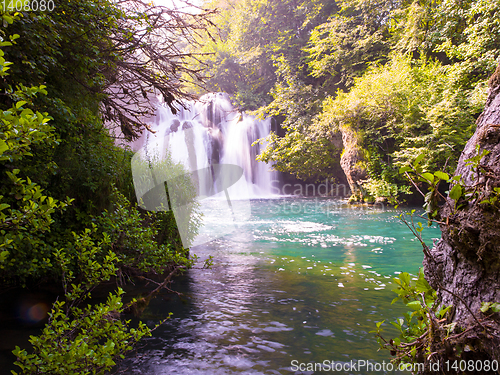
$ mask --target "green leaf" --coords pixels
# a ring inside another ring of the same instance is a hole
[[[481,307],[480,310],[481,312],[485,313],[489,310],[491,305],[492,305],[492,302],[483,302]]]
[[[18,109],[23,106],[23,105],[27,103],[26,101],[20,101],[16,103],[16,108]]]
[[[402,272],[399,276],[400,281],[401,279],[402,285],[409,285],[410,283],[410,275],[406,272]]]
[[[0,252],[0,263],[4,262],[7,258],[9,254],[9,251],[3,250],[5,251]]]
[[[396,322],[391,322],[391,326],[392,325],[401,332],[402,332],[402,330],[401,325]]]
[[[422,222],[417,222],[417,225],[415,229],[419,232],[422,232],[423,231],[423,227],[421,223]]]
[[[9,146],[7,144],[4,140],[0,140],[0,155],[2,155],[5,151],[9,149]]]
[[[438,171],[434,173],[434,177],[435,176],[440,179],[443,180],[448,181],[449,179],[449,175],[447,173],[439,171]]]
[[[420,302],[418,301],[412,301],[408,303],[407,302],[406,306],[414,310],[421,310],[422,308],[422,306]]]
[[[419,273],[419,277],[417,281],[416,282],[416,288],[418,292],[428,292],[433,290],[425,278],[423,270],[421,269]]]
[[[449,197],[454,200],[456,201],[462,196],[463,190],[462,186],[458,184],[455,184],[449,193]]]
[[[443,318],[447,312],[451,309],[452,306],[451,305],[446,307],[443,306],[437,315],[438,315],[439,318]]]
[[[417,292],[424,293],[431,291],[432,289],[428,282],[425,279],[421,278],[423,279],[418,279],[416,284]]]
[[[431,183],[434,181],[434,175],[428,172],[426,172],[422,174],[422,177]]]
[[[498,303],[492,303],[492,305],[490,307],[493,312],[500,312],[500,304]]]
[[[483,302],[481,307],[480,310],[481,312],[485,313],[489,311],[490,310],[493,312],[500,312],[500,303],[492,302]]]
[[[422,153],[422,154],[419,155],[415,160],[413,164],[415,166],[419,164],[420,162],[421,161],[422,161],[425,156],[426,155]]]
[[[412,170],[412,168],[408,166],[403,166],[405,167],[401,167],[399,170],[399,174],[403,174],[404,173]]]
[[[414,357],[415,359],[416,353],[416,346],[415,346],[411,349],[410,353],[413,359]]]

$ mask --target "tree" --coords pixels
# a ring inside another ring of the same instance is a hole
[[[499,55],[496,27],[497,2],[453,2],[429,1],[405,2],[344,1],[338,3],[340,9],[312,31],[308,45],[305,49],[310,70],[306,76],[287,67],[294,66],[287,58],[276,59],[278,78],[273,92],[274,101],[260,112],[284,116],[285,135],[281,139],[274,136],[260,159],[275,162],[277,168],[305,176],[303,154],[292,150],[303,150],[304,139],[330,139],[333,143],[341,137],[335,133],[341,131],[343,144],[342,159],[336,151],[330,156],[320,153],[322,159],[332,162],[322,164],[326,175],[335,169],[329,167],[339,160],[353,190],[359,190],[359,181],[366,180],[364,187],[374,193],[388,184],[402,185],[406,183],[397,173],[398,166],[422,153],[427,155],[426,161],[435,168],[444,167],[448,160],[454,160],[470,135],[472,123],[481,112],[486,90],[485,80],[494,67]],[[404,66],[398,66],[401,56],[407,56]],[[375,67],[386,64],[384,69]],[[315,168],[314,174],[322,173]]]
[[[50,119],[46,113],[35,112],[28,107],[37,95],[42,95],[47,93],[44,86],[26,87],[22,86],[13,93],[19,100],[14,103],[12,107],[0,112],[0,164],[2,168],[4,185],[0,197],[0,266],[2,279],[16,279],[22,283],[29,277],[40,277],[44,270],[52,266],[49,259],[50,255],[45,247],[37,247],[53,222],[52,214],[59,210],[63,210],[72,202],[69,198],[64,202],[60,202],[45,194],[42,188],[28,177],[19,177],[21,170],[9,166],[33,155],[33,148],[44,144],[52,146],[57,142],[54,132],[54,128],[48,124]],[[8,75],[7,71],[12,67],[12,63],[5,61],[3,50],[0,49],[0,77],[4,79]],[[9,41],[3,41],[0,46],[5,47],[11,45],[17,39],[18,35],[12,35]]]
[[[119,358],[141,338],[150,334],[151,329],[140,323],[137,329],[128,327],[130,322],[120,320],[121,314],[136,304],[135,300],[125,305],[122,300],[123,291],[119,288],[103,303],[92,305],[91,292],[100,284],[114,278],[121,283],[124,276],[140,273],[168,274],[157,290],[166,287],[174,274],[191,266],[194,259],[188,259],[188,250],[183,248],[172,216],[167,213],[143,213],[120,192],[111,179],[83,181],[98,195],[104,192],[98,188],[108,188],[113,193],[101,200],[82,200],[78,194],[80,187],[69,182],[59,186],[50,178],[50,171],[71,178],[70,168],[59,161],[74,158],[80,168],[78,178],[86,177],[84,171],[95,174],[93,161],[89,156],[99,159],[101,169],[111,168],[118,171],[114,176],[126,181],[129,162],[114,158],[130,153],[113,145],[113,141],[98,116],[99,103],[104,94],[97,92],[72,93],[64,102],[59,95],[69,89],[60,82],[72,82],[76,77],[67,72],[74,69],[85,82],[93,82],[91,57],[73,55],[69,57],[71,65],[76,58],[78,64],[62,68],[59,77],[51,69],[59,65],[49,66],[42,64],[16,82],[9,73],[20,74],[15,64],[5,59],[3,49],[9,49],[10,55],[30,57],[17,33],[7,37],[5,30],[0,30],[2,38],[0,45],[0,76],[3,89],[0,105],[0,253],[0,277],[4,286],[33,286],[43,282],[62,281],[62,292],[49,313],[49,321],[40,335],[29,337],[34,349],[29,352],[18,347],[14,351],[23,374],[41,374],[94,373],[111,369]],[[2,14],[3,23],[19,22],[20,14]],[[66,198],[62,202],[50,193],[76,195],[79,199]],[[56,116],[38,110],[44,103],[55,110]],[[178,171],[183,167],[166,162],[164,169]],[[47,85],[29,85],[41,77],[45,78]],[[98,144],[81,144],[83,134]],[[54,157],[60,150],[69,152],[58,159]],[[184,186],[187,193],[194,192],[194,186]],[[54,42],[49,34],[45,42]],[[89,152],[82,158],[81,149]],[[62,52],[53,56],[64,56]]]
[[[347,93],[339,92],[335,99],[327,98],[320,116],[322,124],[342,133],[344,144],[342,166],[354,191],[364,184],[365,179],[382,180],[388,183],[404,184],[398,174],[398,169],[421,154],[426,154],[425,167],[433,169],[446,165],[449,172],[454,167],[453,163],[471,133],[471,125],[481,105],[474,97],[469,97],[467,93],[455,92],[451,87],[447,68],[436,62],[419,61],[414,63],[409,57],[395,55],[385,66],[373,66],[361,77],[356,79],[353,88]],[[365,169],[365,173],[356,170]],[[357,175],[349,178],[352,173]]]
[[[305,55],[302,49],[307,43],[309,32],[326,18],[335,7],[335,3],[321,0],[284,1],[270,0],[243,0],[239,1],[215,1],[208,6],[220,8],[220,14],[212,21],[218,25],[218,39],[213,41],[207,38],[201,43],[205,45],[204,52],[214,52],[214,55],[202,58],[199,66],[206,62],[210,77],[207,82],[209,89],[227,89],[233,100],[242,110],[255,110],[268,104],[273,100],[270,91],[279,79],[277,72],[278,59],[285,59],[293,66],[301,66],[301,76],[306,77],[306,67],[303,61]]]
[[[499,120],[498,109],[500,105],[500,65],[490,80],[490,89],[485,109],[477,122],[477,129],[465,146],[452,176],[442,171],[431,172],[420,165],[423,155],[401,169],[414,185],[418,181],[425,181],[428,186],[426,196],[428,219],[439,223],[443,237],[430,249],[422,239],[423,225],[414,225],[413,217],[410,222],[400,216],[423,246],[424,257],[423,268],[414,283],[407,272],[394,279],[397,285],[395,301],[402,300],[411,311],[405,314],[404,318],[392,323],[400,332],[400,337],[387,341],[382,335],[381,322],[377,324],[376,334],[381,348],[390,350],[396,362],[422,363],[419,374],[429,374],[437,371],[454,374],[497,371],[497,364],[500,359],[500,322],[497,315],[500,311],[498,274],[499,270],[498,258],[500,219],[498,214],[500,191],[500,171],[498,165],[498,156],[500,151],[497,124]],[[450,183],[450,188],[445,197],[437,189],[440,182]],[[444,198],[444,204],[439,206],[438,198]]]
[[[352,86],[354,77],[360,76],[366,69],[369,63],[385,63],[390,48],[389,39],[390,16],[398,4],[392,1],[366,1],[348,0],[338,2],[340,9],[337,13],[331,15],[328,21],[316,27],[311,33],[306,51],[308,53],[307,60],[313,77],[320,77],[324,79],[323,87],[331,95],[335,94],[338,89],[345,90]]]
[[[165,103],[175,112],[184,99],[192,97],[185,88],[182,74],[201,80],[201,73],[188,67],[186,60],[197,54],[182,51],[184,45],[196,43],[196,36],[206,32],[211,11],[196,13],[188,13],[178,10],[155,6],[140,0],[130,0],[115,2],[101,0],[92,2],[79,0],[69,2],[56,0],[54,10],[50,12],[25,12],[18,22],[11,26],[11,31],[21,36],[18,48],[7,53],[16,68],[11,72],[11,79],[17,82],[37,84],[48,81],[48,87],[56,97],[72,106],[71,99],[78,101],[90,97],[97,98],[104,120],[118,124],[126,139],[135,138],[147,125],[144,120],[156,113],[151,98],[157,95],[162,96]]]
[[[323,98],[320,94],[318,89],[311,84],[307,84],[301,79],[300,68],[291,64],[282,56],[276,63],[279,80],[275,85],[271,92],[274,99],[269,105],[260,109],[261,115],[268,115],[283,119],[281,125],[286,132],[282,137],[278,137],[276,132],[272,132],[267,138],[260,141],[266,143],[266,147],[257,159],[268,163],[272,163],[274,168],[279,171],[293,174],[300,179],[316,181],[333,176],[338,176],[342,174],[339,164],[341,148],[341,141],[335,132],[326,131],[318,131],[316,115],[320,112]]]

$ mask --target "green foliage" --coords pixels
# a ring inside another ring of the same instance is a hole
[[[259,159],[274,164],[276,169],[294,174],[301,178],[314,178],[341,174],[339,164],[341,149],[339,132],[348,127],[352,133],[371,181],[380,181],[401,186],[405,183],[396,170],[424,153],[423,167],[427,169],[451,171],[473,129],[475,120],[482,110],[487,92],[486,78],[493,72],[500,54],[499,24],[498,19],[499,3],[485,0],[454,1],[372,1],[340,0],[328,3],[312,0],[296,2],[265,0],[238,0],[229,2],[214,2],[210,6],[219,6],[220,14],[213,20],[220,28],[220,39],[212,42],[207,39],[204,52],[215,52],[201,60],[209,65],[208,89],[226,90],[241,109],[251,109],[264,116],[274,116],[283,129],[267,139],[267,147]],[[329,149],[321,152],[319,146],[313,150],[315,143]]]
[[[364,190],[364,194],[365,200],[369,200],[373,201],[378,198],[381,198],[388,201],[391,204],[396,205],[398,202],[398,197],[402,194],[412,194],[409,186],[402,186],[382,180],[378,180],[370,178],[362,183],[362,189]]]
[[[315,181],[341,173],[339,161],[341,148],[333,138],[333,134],[316,124],[316,115],[321,107],[322,98],[318,91],[313,84],[307,84],[300,75],[300,67],[294,66],[282,56],[276,60],[277,72],[280,78],[271,92],[274,99],[269,105],[258,110],[261,116],[269,115],[285,119],[280,126],[286,130],[285,136],[279,137],[273,132],[266,138],[259,141],[267,146],[256,159],[271,164],[277,170],[293,174],[300,179]]]
[[[154,215],[142,214],[133,205],[134,194],[130,165],[132,153],[115,145],[100,117],[99,107],[106,76],[94,73],[113,59],[96,50],[95,43],[104,43],[106,33],[122,13],[110,2],[101,8],[82,2],[61,5],[53,14],[38,13],[10,16],[10,30],[18,32],[10,37],[2,30],[3,41],[0,59],[2,81],[0,85],[5,91],[0,102],[0,172],[3,183],[0,188],[0,247],[1,255],[0,276],[4,282],[24,284],[42,279],[57,279],[60,273],[54,267],[54,253],[63,246],[73,247],[74,240],[72,232],[78,233],[86,230],[91,219],[100,225],[96,232],[103,233],[108,231],[113,240],[109,246],[118,246],[121,266],[144,271],[168,266],[172,262],[189,263],[186,250],[182,248],[174,217],[166,213]],[[66,26],[60,23],[68,16],[76,17]],[[8,55],[15,63],[5,61],[3,50],[8,50]],[[32,66],[28,73],[19,68],[26,65]],[[83,84],[86,90],[76,89],[75,83]],[[42,86],[28,86],[34,82],[45,82]],[[106,20],[98,17],[108,10]],[[73,43],[76,35],[81,39],[81,43]],[[100,20],[89,29],[94,18]],[[51,117],[43,111],[50,108]]]
[[[290,108],[298,108],[295,114],[291,109],[281,113],[276,109],[270,113],[287,115],[285,126],[288,132],[281,138],[270,136],[267,148],[260,157],[263,161],[272,161],[281,170],[307,176],[307,167],[316,164],[319,168],[310,171],[316,175],[327,175],[335,170],[334,166],[340,158],[339,149],[315,153],[304,153],[304,148],[312,151],[315,147],[303,141],[324,145],[330,143],[348,128],[353,135],[353,140],[364,157],[364,163],[371,181],[384,181],[385,186],[389,184],[403,185],[405,181],[398,176],[398,168],[413,160],[420,154],[425,153],[424,167],[436,169],[445,166],[448,173],[455,167],[454,160],[458,160],[458,156],[472,132],[472,126],[479,110],[475,97],[466,92],[456,91],[452,85],[454,78],[449,76],[449,69],[436,62],[420,61],[414,62],[408,57],[394,55],[386,66],[371,66],[361,78],[356,78],[352,89],[346,93],[339,91],[334,99],[330,97],[324,100],[322,112],[316,116],[312,116],[311,101],[307,104],[301,102],[300,95],[296,95],[293,100],[289,100]],[[378,197],[392,196],[370,184],[364,190],[371,190]],[[283,101],[277,107],[288,108]],[[408,190],[403,187],[396,195]],[[301,97],[311,99],[311,95]],[[344,139],[344,147],[349,147]],[[296,119],[295,124],[289,122]],[[306,163],[305,158],[312,161]]]
[[[438,64],[424,61],[414,64],[407,58],[395,55],[387,65],[371,67],[363,77],[356,80],[356,84],[349,93],[339,93],[335,100],[329,100],[325,103],[323,115],[333,128],[349,126],[358,132],[363,146],[369,151],[371,159],[379,160],[382,164],[385,156],[393,160],[390,164],[397,166],[413,159],[424,150],[426,151],[425,165],[443,165],[445,160],[450,157],[456,157],[471,134],[471,125],[474,115],[467,104],[467,98],[460,97],[461,94],[449,91],[448,79],[446,70]],[[437,113],[443,105],[453,102],[462,105],[455,110]],[[382,168],[372,164],[369,168],[369,172],[382,173]]]
[[[481,307],[480,310],[481,312],[486,313],[490,312],[495,313],[496,313],[500,312],[500,303],[492,302],[483,302]]]
[[[211,254],[204,262],[203,268],[206,269],[206,268],[210,269],[214,264],[213,260],[213,256]]]
[[[141,207],[155,212],[153,217],[162,227],[157,237],[160,245],[167,242],[182,250],[181,237],[185,244],[190,243],[195,237],[201,224],[201,215],[198,211],[199,204],[195,199],[197,193],[191,179],[192,175],[186,171],[183,165],[173,161],[168,151],[160,161],[155,158],[144,160],[137,153],[132,162],[132,168],[134,172],[134,182],[137,196],[144,197],[147,193],[150,197],[146,205],[142,198],[138,201]],[[150,195],[153,190],[157,192],[153,200]],[[168,185],[163,182],[168,181]],[[176,213],[174,218],[174,209]]]
[[[140,322],[139,328],[129,328],[129,321],[121,321],[121,314],[136,302],[123,305],[121,288],[110,294],[106,302],[97,304],[92,299],[91,290],[110,279],[141,272],[163,273],[171,268],[184,269],[193,265],[186,249],[182,248],[175,221],[171,213],[143,214],[129,198],[133,196],[130,162],[131,153],[115,146],[99,115],[100,91],[103,77],[94,71],[103,62],[88,50],[109,32],[103,24],[89,22],[100,13],[99,5],[76,1],[74,5],[83,7],[67,13],[62,9],[50,16],[46,14],[26,15],[16,27],[23,37],[19,42],[16,34],[1,44],[0,57],[1,88],[4,94],[0,100],[0,253],[0,277],[4,285],[26,285],[36,282],[61,280],[65,295],[53,304],[49,321],[39,336],[31,336],[32,350],[14,349],[22,374],[95,374],[110,370],[119,358],[141,338],[150,334],[150,329]],[[82,94],[67,82],[75,78],[81,80],[96,92]],[[58,23],[70,15],[75,16],[90,17],[84,23]],[[54,43],[61,49],[71,39],[74,49],[62,58],[61,50],[54,50]],[[87,34],[77,35],[85,41],[79,44],[70,38],[91,26]],[[2,51],[8,47],[15,63],[7,62]],[[18,66],[23,64],[32,66],[24,76]],[[3,21],[10,23],[17,17],[3,14]],[[25,42],[26,33],[31,29],[33,39]],[[185,185],[186,190],[192,191],[195,187]],[[37,60],[33,55],[38,53],[42,56]],[[46,84],[32,85],[43,80]],[[51,116],[43,111],[50,108]],[[5,36],[3,28],[0,35]]]
[[[103,257],[104,249],[110,245],[110,238],[104,235],[101,241],[97,242],[91,237],[95,230],[95,225],[92,230],[88,229],[81,235],[74,234],[76,253],[59,250],[55,253],[57,262],[61,268],[66,301],[55,301],[49,315],[49,321],[39,336],[31,336],[29,340],[34,349],[29,352],[18,347],[13,352],[17,358],[16,365],[22,368],[20,374],[66,374],[70,373],[93,374],[111,370],[115,366],[117,358],[123,358],[125,352],[131,350],[133,345],[143,337],[150,335],[151,330],[141,322],[137,328],[129,328],[129,321],[121,322],[120,317],[126,307],[122,300],[123,291],[120,287],[115,293],[110,293],[106,302],[80,307],[82,303],[91,298],[90,292],[99,284],[108,280],[116,274],[118,258],[111,250]],[[73,263],[77,265],[76,273],[71,266]]]
[[[30,353],[17,347],[13,353],[17,358],[16,365],[21,368],[21,372],[12,372],[16,374],[68,374],[72,373],[87,374],[94,374],[111,370],[116,364],[117,359],[124,357],[123,353],[132,349],[132,345],[145,336],[150,335],[150,331],[142,322],[138,328],[127,328],[128,321],[124,322],[118,319],[119,315],[123,310],[123,303],[121,299],[123,291],[119,290],[116,294],[110,294],[106,302],[95,306],[88,306],[82,309],[76,307],[71,309],[69,314],[64,311],[65,303],[57,301],[49,314],[50,320],[39,336],[31,336],[30,341],[34,349]]]
[[[442,1],[414,1],[412,2],[407,2],[406,6],[397,7],[392,14],[389,30],[394,49],[403,53],[409,53],[429,57],[433,56],[433,49],[435,48],[436,42],[432,33],[433,29],[437,27],[435,22],[439,19],[434,16]]]
[[[470,158],[465,160],[467,166],[471,166],[471,171],[475,174],[472,179],[473,184],[471,186],[464,183],[461,175],[456,175],[451,177],[446,173],[442,171],[430,172],[424,172],[424,168],[420,164],[426,155],[422,154],[417,157],[410,166],[404,166],[399,169],[399,174],[404,174],[409,181],[417,188],[425,200],[424,207],[429,220],[428,223],[430,227],[433,220],[440,220],[439,215],[440,201],[445,201],[446,199],[439,190],[439,185],[443,181],[451,186],[451,190],[447,191],[449,199],[454,200],[452,213],[467,205],[468,202],[476,200],[481,204],[488,204],[495,208],[500,194],[500,188],[487,189],[484,181],[481,181],[481,176],[485,175],[489,172],[486,167],[480,163],[490,152],[486,150],[480,150],[480,146],[476,145],[476,155]],[[422,183],[426,183],[428,192],[424,194],[420,189],[418,185]]]
[[[380,62],[386,61],[389,50],[387,24],[386,20],[395,4],[391,1],[368,1],[342,0],[336,2],[341,9],[329,17],[328,21],[316,27],[311,33],[306,51],[308,63],[313,77],[322,77],[326,80],[323,86],[332,95],[338,89],[344,90],[352,86],[354,77],[360,76],[366,69],[367,63]]]
[[[63,201],[67,195],[75,199],[67,214],[71,219],[64,222],[73,224],[73,229],[82,230],[82,221],[88,219],[88,214],[98,214],[109,205],[109,197],[112,182],[119,186],[128,196],[132,197],[127,156],[125,152],[115,146],[102,122],[99,108],[107,78],[105,73],[113,70],[113,62],[119,58],[103,54],[101,50],[111,46],[111,41],[106,36],[110,29],[123,14],[117,7],[105,1],[92,4],[84,1],[56,2],[54,12],[24,12],[16,16],[17,20],[2,33],[10,32],[14,40],[3,49],[10,62],[9,73],[0,83],[0,87],[5,93],[0,100],[2,110],[12,107],[14,103],[27,102],[23,107],[24,111],[32,110],[34,114],[41,113],[43,118],[38,115],[37,132],[33,131],[33,136],[46,134],[49,124],[44,111],[50,112],[51,137],[42,143],[35,139],[31,144],[30,158],[12,160],[12,166],[35,180],[50,196]],[[0,194],[7,196],[3,189]]]
[[[0,171],[3,175],[2,194],[0,198],[0,238],[1,262],[0,267],[2,278],[7,279],[14,278],[23,283],[30,277],[40,277],[48,269],[53,267],[50,254],[51,249],[44,246],[43,238],[54,221],[53,214],[66,208],[72,200],[67,198],[63,203],[47,195],[41,187],[27,176],[23,178],[20,170],[13,166],[20,161],[33,156],[34,149],[38,146],[54,147],[57,143],[53,127],[49,124],[50,118],[46,113],[36,112],[29,108],[37,94],[46,94],[45,86],[29,87],[20,86],[14,93],[18,101],[14,102],[11,108],[0,111]],[[3,58],[3,51],[0,55],[3,76],[8,75],[6,68],[10,65]]]
[[[382,335],[381,323],[377,323],[375,332],[381,348],[390,350],[395,362],[424,363],[424,367],[433,356],[449,358],[460,358],[467,344],[461,336],[471,328],[460,327],[453,320],[452,306],[443,306],[437,292],[426,282],[422,268],[417,279],[410,279],[410,274],[402,273],[394,281],[398,284],[398,288],[394,290],[398,295],[392,303],[402,300],[412,311],[405,314],[404,318],[390,323],[401,332],[398,338],[387,341]],[[454,213],[472,202],[491,205],[493,209],[498,210],[497,202],[500,189],[487,189],[484,177],[491,171],[487,165],[482,164],[483,159],[488,156],[489,151],[481,150],[479,143],[476,147],[476,154],[465,161],[472,173],[469,180],[470,185],[466,184],[460,175],[450,176],[441,170],[433,173],[425,171],[421,163],[427,155],[421,154],[409,165],[401,167],[399,172],[405,176],[425,198],[425,205],[429,226],[434,220],[443,225],[448,225],[448,217],[444,223],[438,214],[443,211],[439,205],[441,199],[447,204],[453,200],[453,207],[448,212]],[[461,297],[437,283],[437,288],[451,295],[464,304],[471,316],[482,329],[487,330],[487,319],[500,311],[500,304],[496,302],[482,302],[480,310],[488,318],[480,320]],[[399,217],[421,243],[427,259],[434,259],[428,247],[422,239],[423,226],[419,221],[415,224],[413,216],[416,210],[410,211],[411,221],[407,221],[401,213]],[[438,191],[438,185],[444,181],[452,187],[448,192],[448,200]],[[421,191],[422,183],[428,186],[428,194]],[[477,255],[481,260],[481,250],[477,250]],[[416,321],[412,320],[416,316]]]
[[[27,279],[40,277],[53,268],[51,252],[51,247],[44,244],[44,235],[49,231],[53,220],[51,215],[58,211],[63,210],[72,202],[69,198],[64,202],[60,202],[44,195],[42,189],[28,178],[24,180],[16,176],[20,170],[15,170],[7,173],[14,186],[12,190],[16,204],[1,203],[0,208],[0,249],[9,252],[4,255],[4,259],[0,266],[2,278],[9,280],[13,279],[25,283]]]
[[[322,0],[280,1],[276,0],[243,0],[239,1],[214,1],[205,5],[221,11],[212,21],[218,26],[218,38],[212,41],[207,37],[202,42],[204,53],[210,53],[196,62],[195,67],[206,68],[208,78],[203,88],[194,88],[198,93],[207,90],[217,91],[222,90],[231,95],[235,104],[244,110],[255,110],[272,102],[271,90],[280,79],[277,64],[278,60],[283,58],[293,66],[300,67],[300,77],[306,76],[306,68],[302,61],[305,55],[302,49],[306,45],[309,33],[315,26],[324,21],[335,7],[335,3]]]
[[[116,358],[123,357],[124,352],[132,349],[132,345],[143,337],[151,334],[150,330],[142,322],[137,329],[128,328],[129,321],[122,322],[119,317],[127,307],[122,302],[123,289],[119,288],[115,293],[110,293],[106,302],[84,308],[78,306],[91,298],[91,291],[101,283],[108,281],[117,274],[118,266],[124,262],[110,248],[114,247],[111,236],[105,233],[99,234],[95,224],[91,228],[78,235],[74,233],[74,250],[67,253],[61,250],[55,252],[56,260],[62,271],[62,279],[66,301],[55,303],[50,314],[50,320],[39,337],[32,337],[30,341],[35,350],[35,354],[29,354],[16,348],[15,354],[18,358],[18,364],[27,373],[41,373],[55,371],[60,374],[71,372],[95,373],[101,370],[109,370],[115,365]],[[48,356],[44,353],[53,353],[56,355]]]
[[[279,171],[291,173],[295,174],[298,178],[318,181],[327,176],[336,175],[340,172],[339,160],[340,158],[340,150],[330,141],[324,138],[316,139],[309,137],[298,131],[293,132],[288,132],[284,137],[280,138],[273,132],[266,138],[259,141],[267,145],[266,149],[256,159],[268,163],[273,163],[273,168]]]
[[[114,208],[111,212],[106,211],[96,219],[98,230],[97,232],[108,238],[110,248],[116,253],[118,264],[145,272],[154,272],[160,274],[164,273],[166,268],[174,264],[181,264],[190,267],[193,261],[188,258],[188,251],[181,246],[176,248],[174,244],[179,234],[166,238],[162,237],[160,242],[160,231],[169,231],[168,225],[176,225],[173,217],[166,218],[164,213],[157,213],[147,212],[141,214],[136,205],[132,205],[122,194],[115,190],[114,194],[115,198]]]
[[[444,306],[439,303],[436,292],[428,283],[425,279],[423,269],[421,269],[417,278],[413,278],[406,272],[401,273],[398,277],[393,279],[397,286],[397,288],[393,290],[397,295],[392,302],[402,301],[410,310],[404,316],[391,323],[399,332],[399,336],[388,341],[382,336],[383,331],[382,322],[376,324],[376,330],[372,331],[377,337],[377,341],[382,349],[389,350],[394,357],[396,363],[406,362],[407,363],[413,363],[417,362],[422,358],[416,358],[423,353],[431,354],[432,350],[433,339],[426,340],[427,337],[431,337],[435,334],[434,329],[437,321],[442,321],[447,319],[451,306]],[[455,328],[455,324],[444,325],[447,337]]]
[[[435,52],[444,52],[450,60],[456,61],[455,67],[458,79],[462,86],[466,88],[472,87],[488,78],[495,70],[500,52],[500,24],[498,18],[500,7],[499,1],[477,0],[470,0],[463,2],[455,2],[443,1],[433,15],[436,25],[433,31],[433,36],[436,40]]]
[[[385,181],[392,184],[402,185],[404,181],[398,177],[398,167],[417,157],[420,153],[425,153],[424,166],[429,167],[444,166],[447,160],[457,160],[459,154],[470,135],[476,108],[469,104],[467,96],[450,89],[447,69],[438,63],[422,61],[414,63],[407,57],[394,55],[386,66],[371,66],[363,77],[355,79],[355,84],[348,93],[339,92],[335,99],[327,98],[324,103],[323,112],[320,116],[320,125],[334,129],[349,128],[354,134],[356,143],[364,155],[368,174],[372,179]],[[455,106],[454,110],[443,110],[443,106]],[[449,171],[455,166],[450,162],[447,167]]]
[[[45,243],[45,233],[49,232],[54,221],[51,215],[63,211],[72,201],[68,198],[64,203],[44,194],[43,189],[28,178],[19,178],[20,169],[4,170],[10,184],[10,198],[6,204],[4,197],[0,195],[0,226],[1,242],[0,265],[3,279],[17,279],[24,283],[27,278],[39,277],[48,272],[54,272],[57,263],[62,269],[62,279],[65,290],[66,302],[56,300],[50,313],[50,319],[40,336],[31,336],[30,341],[34,349],[30,353],[17,347],[14,351],[22,374],[66,374],[76,372],[86,374],[113,368],[116,358],[132,348],[133,344],[151,331],[141,323],[137,329],[129,329],[118,317],[123,310],[122,291],[110,295],[106,303],[80,309],[77,304],[90,296],[90,290],[116,273],[117,256],[111,250],[104,257],[103,248],[111,245],[109,236],[105,234],[99,244],[90,238],[92,231],[88,229],[81,235],[74,234],[74,241],[67,254],[63,249],[50,253],[51,247]],[[55,143],[53,129],[48,123],[50,119],[47,115],[24,108],[28,101],[17,101],[10,110],[0,112],[1,140],[0,161],[5,169],[12,163],[33,155],[32,147],[46,143],[50,145]],[[43,87],[17,90],[18,97],[43,92]],[[77,274],[83,281],[73,284]]]
[[[423,167],[420,165],[421,161],[425,158],[426,154],[420,154],[413,162],[410,166],[404,166],[399,169],[399,173],[405,175],[407,179],[411,181],[414,186],[419,189],[417,184],[422,182],[428,184],[428,192],[425,194],[420,191],[424,198],[424,209],[429,219],[428,224],[430,227],[432,219],[437,219],[439,206],[439,199],[444,199],[444,198],[439,191],[439,183],[443,180],[447,183],[457,180],[455,177],[452,181],[447,173],[440,171],[432,173],[423,171]],[[454,187],[450,196],[453,199],[459,200],[453,196],[459,191]]]
[[[479,0],[470,0],[462,2],[450,1],[416,1],[400,7],[393,12],[390,31],[395,50],[405,53],[429,57],[435,57],[450,67],[456,83],[463,89],[467,90],[482,85],[489,76],[495,69],[500,52],[499,26],[497,14],[499,10],[499,3],[495,1]]]
[[[100,282],[107,281],[116,274],[118,259],[116,255],[113,251],[107,249],[111,243],[110,237],[105,233],[98,242],[95,238],[96,227],[94,224],[91,229],[87,228],[82,234],[73,233],[74,239],[74,250],[67,253],[62,249],[57,250],[54,254],[57,263],[60,267],[62,272],[61,276],[66,298],[69,302],[79,301],[86,298],[90,298],[89,291],[96,287]],[[77,285],[71,283],[77,275],[81,276],[85,282]]]
[[[458,154],[470,136],[475,119],[481,111],[486,92],[485,79],[493,69],[499,56],[495,30],[497,23],[493,18],[498,6],[496,2],[474,1],[459,4],[447,2],[379,2],[339,1],[330,11],[330,15],[322,13],[316,21],[330,17],[311,31],[307,48],[302,48],[303,54],[294,49],[295,42],[288,40],[290,52],[279,54],[275,51],[284,51],[283,44],[277,43],[272,55],[275,67],[276,83],[270,92],[275,100],[259,112],[285,119],[283,125],[286,132],[283,138],[273,136],[260,159],[275,163],[277,169],[303,176],[333,173],[336,156],[327,159],[327,163],[308,163],[324,171],[305,171],[303,154],[292,150],[304,150],[304,140],[318,141],[318,129],[313,123],[323,124],[321,134],[331,140],[341,124],[352,127],[359,139],[366,161],[370,178],[400,185],[404,182],[398,176],[396,169],[423,152],[427,154],[424,166],[435,169],[443,167],[447,160],[457,160]],[[231,50],[235,50],[252,40],[264,40],[270,43],[274,36],[262,34],[261,39],[254,38],[255,32],[240,27],[238,37],[232,40]],[[266,16],[261,16],[252,30],[273,30],[274,25],[265,22]],[[262,56],[262,43],[259,50],[246,47],[247,55]],[[390,50],[412,54],[403,58]],[[336,92],[337,88],[350,89],[349,93]],[[325,160],[326,153],[320,153],[316,159]],[[454,167],[453,162],[445,166],[449,172]],[[318,102],[327,96],[322,109]],[[307,61],[310,70],[304,69],[303,61]],[[373,65],[389,61],[384,67]],[[436,58],[442,62],[432,62]]]

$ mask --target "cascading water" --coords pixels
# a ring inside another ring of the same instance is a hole
[[[157,211],[173,210],[184,247],[189,247],[208,242],[221,237],[236,230],[251,217],[251,199],[272,197],[273,182],[278,177],[267,164],[255,161],[260,149],[260,145],[252,146],[253,142],[268,135],[270,131],[270,120],[259,121],[252,117],[239,112],[231,105],[227,94],[217,93],[204,95],[199,101],[189,103],[176,114],[163,107],[159,108],[153,133],[148,133],[145,144],[132,158],[132,170],[137,198],[140,206],[146,210]],[[193,211],[200,214],[193,216]],[[200,221],[196,224],[197,217]]]
[[[181,108],[178,114],[173,114],[167,107],[159,107],[154,134],[149,134],[146,143],[146,149],[163,157],[167,149],[173,160],[182,163],[192,172],[209,168],[215,164],[240,166],[243,170],[243,176],[230,187],[233,199],[264,198],[272,196],[272,181],[277,179],[277,174],[265,163],[256,161],[261,145],[250,146],[257,140],[265,137],[270,133],[271,119],[260,121],[253,117],[237,111],[232,105],[227,94],[223,93],[211,93],[203,96],[199,101],[187,103],[186,108]],[[198,192],[203,195],[206,189],[211,187],[206,175],[200,174],[198,181]]]

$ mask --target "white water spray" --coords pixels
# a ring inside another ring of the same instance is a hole
[[[205,170],[216,164],[225,165],[229,164],[240,166],[243,170],[243,175],[229,189],[231,196],[237,199],[264,198],[273,196],[272,191],[272,181],[277,179],[277,174],[266,164],[255,160],[261,149],[261,145],[250,146],[258,139],[266,137],[270,133],[271,119],[260,121],[253,117],[239,112],[233,107],[227,94],[221,93],[213,93],[202,96],[199,101],[190,102],[175,115],[167,107],[159,107],[154,134],[148,134],[145,149],[150,153],[162,158],[167,149],[174,161],[182,163],[190,171]],[[198,191],[200,195],[210,195],[204,192],[213,191],[212,180],[205,174],[200,174],[198,181]]]

